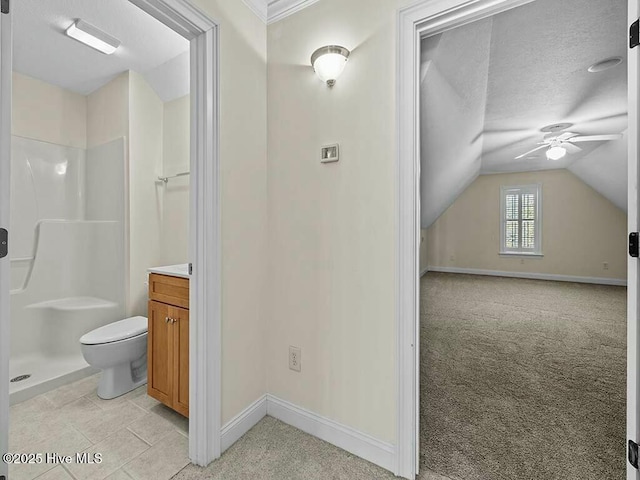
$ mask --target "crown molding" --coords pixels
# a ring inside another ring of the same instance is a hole
[[[268,24],[274,23],[307,7],[315,3],[320,0],[243,0],[246,6],[251,10],[264,22]]]
[[[320,0],[269,0],[268,7],[268,19],[267,23],[270,24],[276,22],[305,8],[319,1]]]
[[[243,0],[243,3],[257,16],[265,23],[267,23],[268,17],[268,0]]]

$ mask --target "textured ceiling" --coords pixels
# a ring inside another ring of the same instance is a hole
[[[579,134],[622,133],[627,127],[627,89],[626,62],[613,69],[593,74],[586,70],[591,64],[611,56],[626,58],[626,0],[537,0],[528,4],[446,32],[422,41],[421,90],[422,192],[422,225],[428,227],[478,174],[527,171],[567,168],[618,206],[627,205],[619,199],[626,194],[626,159],[623,138],[615,147],[605,142],[580,143],[582,151],[555,162],[547,160],[543,149],[518,161],[515,157],[535,148],[544,135],[539,129],[550,124],[567,121],[575,125],[568,130]],[[478,55],[483,55],[488,62],[485,81],[468,83],[471,77],[477,76]],[[466,47],[448,38],[468,38],[473,47]],[[429,191],[440,192],[443,184],[450,185],[445,193],[433,199]],[[483,106],[481,126],[471,133],[478,124],[478,104]],[[477,155],[477,164],[460,160]],[[477,46],[490,44],[487,55]],[[439,175],[431,175],[434,165],[438,166]],[[489,28],[478,29],[478,24],[488,24]],[[457,112],[446,112],[447,105]],[[600,173],[607,171],[606,182]],[[611,155],[623,156],[612,160]]]
[[[123,71],[132,70],[144,74],[160,66],[189,49],[189,42],[126,0],[20,0],[12,3],[14,15],[14,70],[81,94],[87,94],[103,85]],[[104,55],[66,36],[63,31],[79,17],[120,40],[122,45],[113,55]],[[168,90],[170,86],[165,84],[164,91]]]

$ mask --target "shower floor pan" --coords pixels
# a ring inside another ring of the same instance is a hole
[[[27,356],[10,359],[10,378],[15,378],[24,375],[31,375],[26,379],[10,383],[10,405],[19,403],[28,399],[98,372],[98,371],[87,364],[81,353],[65,356]]]

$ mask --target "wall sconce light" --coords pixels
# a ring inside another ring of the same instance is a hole
[[[311,64],[319,78],[325,82],[329,87],[333,87],[337,79],[343,71],[351,51],[341,46],[331,45],[319,48],[311,55]]]

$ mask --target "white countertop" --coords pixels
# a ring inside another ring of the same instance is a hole
[[[175,265],[155,267],[149,268],[147,272],[177,277],[186,278],[190,278],[188,271],[188,264],[178,264],[180,265]]]

